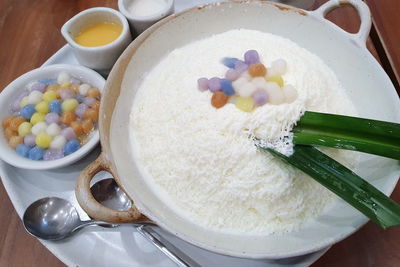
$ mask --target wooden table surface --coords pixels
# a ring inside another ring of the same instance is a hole
[[[66,43],[60,35],[60,29],[64,22],[80,11],[94,6],[105,6],[117,8],[117,0],[0,0],[0,90],[17,77],[30,70],[38,67],[49,57]],[[362,229],[343,241],[335,245],[320,259],[312,266],[400,266],[400,228],[394,228],[387,230],[383,230],[371,223],[367,223]],[[2,185],[0,185],[0,267],[7,266],[33,266],[65,266],[34,238],[26,233]],[[400,4],[400,0],[366,0],[373,15],[374,25],[368,47],[375,57],[377,57],[399,91],[398,83],[396,79],[400,79]],[[355,11],[348,6],[329,13],[328,18],[351,32],[356,32],[359,24]],[[400,202],[400,184],[391,195],[395,201]],[[317,0],[314,9],[318,6],[326,0]]]

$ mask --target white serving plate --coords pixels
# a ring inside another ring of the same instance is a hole
[[[94,266],[98,267],[105,266],[117,266],[121,267],[128,266],[177,266],[139,234],[129,224],[112,229],[97,227],[84,229],[71,238],[59,242],[39,241],[59,259],[67,265],[84,267]],[[99,146],[94,151],[77,163],[57,170],[37,171],[16,168],[0,160],[0,176],[4,186],[20,218],[21,218],[25,209],[35,200],[49,196],[56,196],[69,200],[78,209],[81,219],[90,219],[79,206],[75,197],[74,190],[76,179],[81,171],[89,164],[97,158],[100,152]],[[207,251],[189,244],[155,227],[154,231],[159,234],[161,239],[167,240],[187,255],[200,266],[247,266],[251,267],[264,266],[309,266],[324,254],[329,248],[324,249],[307,255],[277,260],[254,260],[229,257]],[[79,65],[69,46],[65,45],[44,63],[43,66],[54,64],[68,64]],[[177,12],[189,7],[188,1],[180,0],[175,2],[175,8]],[[193,4],[202,4],[216,1],[199,0],[190,2]],[[105,172],[101,172],[95,179],[101,179],[110,176]]]

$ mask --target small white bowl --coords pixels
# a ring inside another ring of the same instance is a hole
[[[61,29],[61,33],[65,39],[72,48],[72,50],[79,63],[85,66],[105,73],[112,67],[120,55],[132,40],[132,37],[127,20],[121,13],[111,8],[98,7],[96,8],[90,8],[79,13],[66,22]],[[111,43],[102,46],[90,47],[82,46],[75,42],[73,38],[84,29],[89,26],[101,22],[110,22],[118,24],[122,26],[122,31],[119,37]]]
[[[147,14],[140,15],[136,15],[136,16],[129,11],[129,5],[133,2],[138,0],[118,0],[118,7],[120,11],[128,20],[132,30],[135,30],[136,33],[139,34],[146,30],[149,27],[161,19],[174,13],[174,0],[159,0],[164,3],[164,7],[157,12],[155,12],[149,15]],[[149,1],[147,0],[141,0],[144,1]]]
[[[101,75],[94,71],[85,67],[75,65],[59,64],[35,69],[24,74],[9,84],[0,94],[0,121],[3,121],[4,118],[10,115],[9,105],[14,102],[16,97],[22,92],[26,90],[26,86],[31,82],[36,80],[57,78],[57,76],[60,72],[64,71],[76,78],[97,88],[102,92],[105,84],[105,80]],[[50,169],[61,167],[71,164],[82,158],[92,150],[99,143],[99,134],[98,129],[95,129],[89,141],[78,150],[75,152],[60,159],[45,161],[44,160],[38,161],[32,160],[18,155],[14,149],[10,147],[4,135],[4,130],[2,126],[0,126],[0,158],[6,162],[16,167],[39,170]]]

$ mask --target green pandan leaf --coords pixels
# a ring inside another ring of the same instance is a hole
[[[311,146],[305,145],[296,145],[294,148],[294,153],[288,157],[275,151],[275,150],[263,147],[258,147],[262,150],[267,151],[280,158],[291,165],[301,170],[307,174],[312,178],[333,192],[373,221],[384,228],[395,226],[400,224],[400,205],[385,195],[369,183],[347,168],[338,162]]]
[[[313,112],[306,112],[300,119],[298,123],[293,129],[293,140],[294,144],[321,146],[352,150],[373,154],[395,159],[400,159],[400,124],[395,123],[352,117],[332,114],[328,114]]]

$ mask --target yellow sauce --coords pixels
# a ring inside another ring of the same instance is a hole
[[[102,22],[90,26],[86,28],[79,33],[74,37],[75,42],[82,46],[91,47],[95,47],[104,45],[108,44],[112,42],[118,38],[122,31],[122,27],[121,25],[109,22]]]

